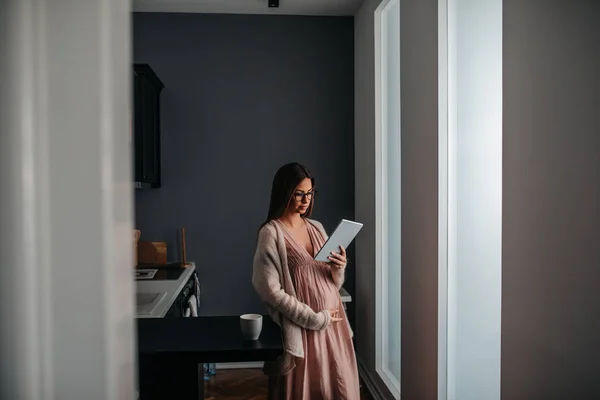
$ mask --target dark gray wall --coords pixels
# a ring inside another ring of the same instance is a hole
[[[600,2],[593,0],[504,0],[503,31],[504,52],[503,103],[503,256],[502,305],[502,373],[501,388],[503,400],[599,399],[600,393],[600,244]]]
[[[287,162],[298,161],[307,165],[316,176],[319,193],[314,214],[331,231],[341,218],[354,218],[354,132],[353,17],[321,17],[134,13],[134,61],[150,64],[166,86],[162,96],[162,189],[136,192],[136,225],[142,232],[142,240],[168,240],[170,260],[180,257],[177,229],[186,226],[188,259],[196,261],[202,285],[201,315],[226,315],[262,311],[262,306],[251,285],[252,257],[254,253],[257,229],[266,216],[272,178],[278,167]],[[353,294],[354,271],[351,263],[348,273],[347,289]]]
[[[401,36],[402,172],[402,332],[402,367],[401,386],[403,399],[433,400],[437,398],[437,303],[438,171],[438,115],[437,0],[405,0],[401,4]],[[367,373],[384,396],[392,398],[375,371],[375,235],[375,194],[374,13],[381,0],[366,0],[355,16],[355,49],[356,70],[355,76],[356,98],[355,102],[356,124],[356,218],[365,223],[364,233],[357,239],[356,299],[357,350],[363,371]]]

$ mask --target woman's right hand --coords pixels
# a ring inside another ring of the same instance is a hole
[[[338,311],[337,309],[335,310],[328,310],[331,318],[330,319],[331,322],[338,322],[343,320],[343,318],[338,317]]]

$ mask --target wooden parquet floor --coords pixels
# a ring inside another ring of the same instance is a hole
[[[205,400],[267,400],[268,380],[259,367],[255,369],[219,369],[216,376],[213,376],[209,382],[205,382]],[[361,388],[361,400],[373,400],[364,387]]]

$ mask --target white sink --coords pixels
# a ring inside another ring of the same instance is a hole
[[[145,293],[141,293],[140,292],[136,293],[136,303],[136,311],[137,315],[151,315],[155,308],[167,293],[168,292],[161,292],[151,293],[153,292]]]

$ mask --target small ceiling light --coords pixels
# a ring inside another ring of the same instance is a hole
[[[271,8],[278,8],[279,6],[279,0],[268,0],[268,7]]]

